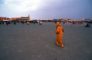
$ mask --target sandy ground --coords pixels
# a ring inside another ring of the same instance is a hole
[[[43,25],[33,24],[28,25],[26,24],[20,24],[14,25],[12,24],[7,26],[5,25],[0,25],[0,60],[92,60],[92,27],[90,28],[86,28],[82,25],[64,25],[64,27],[65,31],[63,40],[64,42],[65,47],[63,48],[57,47],[55,44],[55,25],[52,23],[44,23]]]

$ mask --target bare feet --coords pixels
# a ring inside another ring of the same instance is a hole
[[[59,47],[64,48],[64,45],[63,44]]]

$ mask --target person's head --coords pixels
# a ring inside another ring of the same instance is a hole
[[[57,21],[56,24],[56,26],[60,26],[61,25],[61,21]]]

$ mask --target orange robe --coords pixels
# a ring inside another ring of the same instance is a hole
[[[56,45],[61,45],[59,46],[63,48],[64,47],[63,43],[63,39],[62,41],[63,37],[64,30],[63,27],[60,25],[56,27]]]

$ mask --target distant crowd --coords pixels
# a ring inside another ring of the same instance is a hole
[[[5,25],[14,24],[16,25],[17,23],[28,24],[32,24],[30,23],[42,25],[43,23],[48,22],[57,22],[59,20],[37,20],[25,21],[15,21],[17,20],[10,21],[6,20],[4,21],[0,21],[0,25],[7,24]],[[92,25],[92,21],[77,21],[65,20],[61,20],[63,24],[86,24],[86,26],[90,26],[91,23]]]

